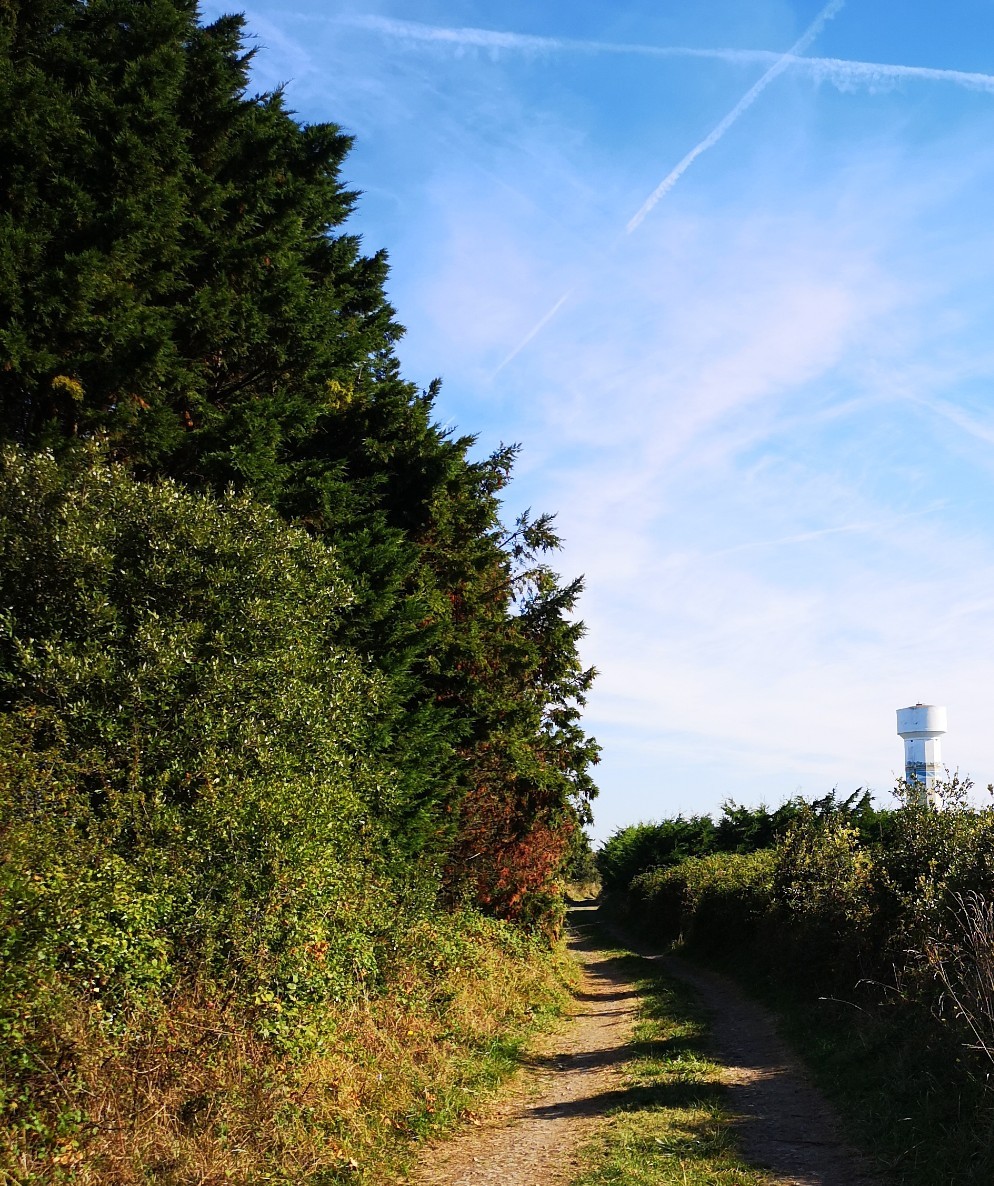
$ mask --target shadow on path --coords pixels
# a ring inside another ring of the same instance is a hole
[[[668,1148],[689,1160],[699,1157],[701,1116],[721,1100],[741,1117],[738,1126],[745,1157],[756,1165],[770,1169],[784,1186],[869,1186],[873,1180],[841,1141],[826,1104],[799,1073],[763,1009],[744,999],[731,983],[683,961],[650,951],[619,932],[625,946],[691,986],[710,1013],[715,1055],[725,1068],[724,1084],[671,1081],[644,1086],[625,1084],[625,1065],[637,1057],[672,1058],[694,1045],[682,1039],[634,1043],[631,1032],[639,1010],[639,995],[632,980],[641,974],[636,961],[608,950],[603,936],[616,933],[596,925],[596,903],[573,904],[569,912],[569,944],[581,965],[583,981],[575,996],[574,1016],[563,1030],[548,1036],[540,1048],[522,1058],[524,1076],[485,1121],[452,1140],[427,1146],[411,1181],[418,1186],[566,1186],[580,1171],[576,1153],[609,1115],[647,1109],[686,1110],[686,1121],[678,1116]]]
[[[820,1091],[811,1083],[778,1033],[772,1014],[756,1002],[746,998],[730,979],[677,956],[661,954],[615,926],[605,926],[606,932],[692,989],[706,1011],[710,1030],[712,1056],[725,1068],[726,1104],[736,1114],[738,1143],[747,1161],[771,1171],[790,1186],[878,1186],[882,1182],[865,1160],[845,1140],[836,1115]]]

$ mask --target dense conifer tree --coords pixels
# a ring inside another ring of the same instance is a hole
[[[195,489],[241,487],[336,548],[357,596],[341,620],[340,637],[388,676],[378,743],[396,772],[374,806],[390,823],[400,859],[418,858],[444,875],[454,894],[468,889],[501,913],[522,913],[528,892],[541,894],[593,789],[587,770],[597,751],[578,726],[577,713],[590,679],[576,658],[580,626],[571,617],[580,584],[561,586],[541,558],[558,544],[547,518],[524,520],[509,535],[501,526],[499,496],[513,462],[513,449],[471,462],[471,438],[451,438],[433,422],[434,387],[423,393],[402,379],[393,347],[402,331],[385,296],[385,253],[366,256],[344,225],[356,199],[339,175],[351,141],[333,124],[304,125],[288,110],[282,93],[250,95],[243,20],[232,16],[201,27],[195,0],[9,0],[0,10],[0,100],[7,115],[0,134],[0,436],[29,447],[73,448],[80,439],[96,439],[139,476],[177,478]]]

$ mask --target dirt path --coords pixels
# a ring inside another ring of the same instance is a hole
[[[691,986],[708,1011],[715,1056],[725,1069],[729,1109],[740,1117],[739,1145],[747,1161],[771,1169],[785,1186],[869,1186],[877,1181],[863,1160],[843,1140],[837,1118],[820,1092],[810,1083],[779,1036],[769,1012],[744,997],[730,980],[672,957],[659,957],[667,972]]]
[[[630,1056],[628,1043],[639,1002],[632,984],[623,978],[590,934],[593,906],[580,906],[571,911],[571,948],[581,964],[583,978],[573,1017],[562,1030],[549,1036],[525,1062],[524,1073],[483,1122],[452,1140],[427,1146],[410,1181],[413,1186],[566,1186],[577,1173],[576,1153],[607,1113],[624,1099],[624,1065]],[[744,999],[730,981],[678,960],[633,947],[642,954],[663,961],[666,971],[691,985],[711,1015],[716,1059],[726,1067],[731,1109],[741,1116],[741,1143],[747,1159],[772,1171],[783,1186],[870,1186],[874,1179],[840,1139],[838,1127],[826,1102],[797,1069],[764,1009]]]
[[[611,1091],[621,1092],[621,1068],[629,1056],[627,1044],[638,1010],[637,994],[590,937],[589,921],[594,907],[576,907],[571,911],[570,948],[581,964],[582,980],[569,1024],[544,1039],[526,1060],[524,1073],[485,1121],[453,1140],[427,1147],[411,1180],[413,1186],[565,1186],[576,1174],[575,1152],[613,1103]]]

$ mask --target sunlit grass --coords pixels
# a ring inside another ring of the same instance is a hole
[[[641,1016],[633,1035],[635,1057],[628,1069],[625,1096],[581,1155],[586,1168],[571,1186],[770,1186],[772,1177],[747,1165],[736,1149],[733,1117],[726,1106],[721,1067],[706,1056],[707,1026],[686,990],[668,978],[650,961],[629,955],[624,960],[642,998]]]
[[[421,935],[412,934],[381,992],[321,1006],[320,1032],[310,1044],[284,1054],[254,1033],[243,1008],[193,992],[174,994],[167,1007],[133,1019],[122,1039],[67,1005],[49,1044],[74,1051],[76,1079],[62,1082],[64,1094],[37,1092],[31,1110],[20,1102],[0,1116],[0,1186],[71,1183],[77,1186],[219,1186],[262,1183],[277,1186],[380,1186],[401,1180],[422,1139],[448,1132],[483,1108],[494,1090],[521,1067],[521,1051],[532,1034],[548,1028],[567,1006],[575,967],[561,948],[552,951],[525,940],[506,927],[473,916],[424,922]]]

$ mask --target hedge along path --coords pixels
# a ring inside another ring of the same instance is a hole
[[[450,1141],[426,1145],[408,1182],[415,1186],[565,1186],[580,1173],[579,1149],[593,1136],[607,1115],[625,1100],[625,1066],[634,1056],[630,1035],[640,1009],[636,989],[597,940],[592,924],[594,905],[586,904],[571,911],[570,947],[581,966],[582,978],[573,1014],[566,1026],[545,1037],[524,1061],[524,1072],[485,1117]],[[873,1186],[876,1182],[863,1162],[841,1137],[838,1122],[824,1098],[806,1079],[776,1033],[771,1016],[760,1005],[746,1000],[729,980],[679,960],[649,952],[624,937],[626,946],[653,960],[659,959],[667,973],[691,985],[711,1016],[715,1058],[722,1064],[729,1108],[739,1117],[738,1132],[743,1153],[749,1161],[772,1172],[771,1181],[784,1186]]]

